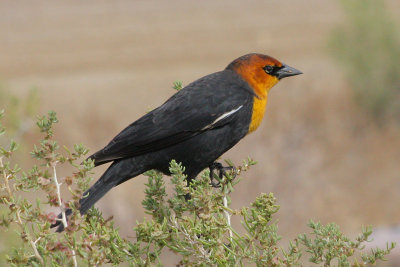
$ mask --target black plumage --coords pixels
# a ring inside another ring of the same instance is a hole
[[[225,70],[208,75],[193,82],[175,94],[159,107],[146,114],[120,132],[107,146],[90,156],[96,166],[110,162],[113,162],[106,171],[84,195],[80,202],[80,211],[82,215],[112,188],[150,169],[155,169],[169,175],[169,164],[172,159],[183,164],[188,181],[192,180],[204,169],[212,165],[216,159],[242,139],[249,131],[249,127],[254,119],[253,131],[261,121],[266,102],[266,97],[270,88],[278,82],[280,78],[301,74],[298,70],[281,63],[275,59],[265,55],[257,54],[248,54],[233,61]],[[59,219],[52,227],[58,227],[57,231],[63,231],[63,226]],[[269,73],[270,66],[277,71]],[[71,210],[66,210],[67,215],[71,215]],[[256,115],[253,119],[253,112],[257,109]]]
[[[150,112],[131,124],[110,141],[108,145],[88,158],[94,160],[96,166],[113,161],[113,163],[92,187],[84,193],[85,197],[80,200],[80,211],[82,215],[112,188],[150,169],[155,169],[169,175],[169,164],[172,159],[182,163],[189,181],[197,176],[201,171],[209,166],[221,155],[228,150],[247,134],[251,118],[254,93],[246,82],[237,74],[229,69],[203,77],[195,81],[176,93],[162,105]],[[53,226],[59,226],[57,231],[63,231],[63,226],[59,221]],[[217,121],[215,120],[232,111],[236,111]],[[72,212],[68,209],[67,216]]]

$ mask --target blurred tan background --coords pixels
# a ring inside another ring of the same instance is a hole
[[[354,101],[346,77],[345,69],[327,51],[327,43],[333,29],[343,21],[343,12],[338,1],[318,0],[255,1],[180,1],[176,0],[164,1],[105,0],[87,1],[21,1],[1,0],[0,5],[0,82],[3,88],[22,98],[26,97],[32,87],[37,87],[40,103],[39,114],[52,110],[57,112],[60,122],[57,127],[56,138],[68,146],[78,143],[86,144],[93,152],[101,148],[117,133],[148,110],[159,105],[175,92],[171,88],[173,81],[181,80],[186,84],[207,74],[221,70],[234,59],[249,52],[265,53],[303,71],[303,75],[284,80],[272,90],[264,120],[258,131],[247,137],[224,156],[238,164],[249,155],[260,162],[247,173],[232,195],[232,206],[238,208],[249,204],[261,192],[273,192],[281,206],[279,213],[279,233],[290,239],[307,230],[306,225],[309,219],[338,223],[348,235],[360,232],[360,226],[371,225],[384,231],[399,224],[400,220],[400,131],[397,124],[390,122],[378,127]],[[145,178],[140,176],[111,191],[97,205],[106,215],[113,215],[124,236],[133,236],[132,226],[145,215],[141,206]],[[400,21],[400,1],[393,0],[385,2],[396,22]],[[37,134],[23,133],[28,142],[36,142]],[[388,234],[387,241],[400,241],[394,234]],[[98,178],[106,168],[98,167],[94,177]]]

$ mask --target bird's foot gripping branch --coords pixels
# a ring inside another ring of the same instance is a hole
[[[352,241],[341,233],[338,226],[334,224],[322,225],[318,223],[310,222],[310,233],[300,235],[291,242],[286,249],[280,247],[276,223],[272,217],[279,209],[273,194],[260,194],[250,205],[239,210],[229,208],[230,200],[229,195],[240,179],[232,180],[233,173],[226,172],[226,176],[216,177],[221,187],[215,188],[210,185],[208,169],[188,186],[185,179],[184,167],[174,161],[170,165],[171,179],[165,179],[162,174],[154,171],[145,172],[148,179],[143,207],[151,217],[143,220],[135,226],[135,238],[128,240],[122,238],[114,227],[112,219],[104,219],[97,209],[91,209],[85,217],[80,216],[77,203],[88,186],[93,163],[89,161],[78,164],[87,151],[83,146],[77,144],[72,152],[65,148],[64,154],[53,139],[52,125],[57,122],[54,112],[48,116],[40,118],[37,124],[45,136],[31,154],[40,161],[40,165],[23,172],[15,163],[17,144],[13,142],[6,148],[0,147],[0,223],[1,235],[0,244],[5,250],[0,252],[0,266],[65,266],[69,265],[98,266],[105,263],[120,264],[125,262],[132,265],[143,266],[154,264],[162,264],[163,254],[167,249],[176,253],[176,261],[184,265],[195,266],[207,264],[214,266],[246,266],[253,263],[259,266],[291,266],[306,262],[327,266],[361,266],[381,260],[395,245],[390,245],[385,249],[377,249],[365,254],[362,247],[372,232],[366,228],[356,240]],[[56,213],[64,211],[69,208],[73,210],[68,222],[61,217],[62,222],[67,230],[60,234],[49,228],[57,220]],[[61,176],[55,172],[60,165],[71,165],[74,169],[71,175]],[[236,174],[246,171],[254,162],[248,159],[242,166],[236,167]],[[172,184],[173,194],[167,195],[165,181]],[[240,224],[231,225],[231,217],[239,218]],[[0,135],[5,130],[0,126]],[[190,198],[184,197],[190,194]]]

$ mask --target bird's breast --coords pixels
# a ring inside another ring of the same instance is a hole
[[[249,128],[248,133],[250,133],[254,131],[258,128],[261,123],[262,120],[265,113],[267,102],[268,97],[266,96],[261,98],[255,97],[254,96],[253,109],[250,125]]]

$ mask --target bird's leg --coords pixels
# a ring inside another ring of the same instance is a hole
[[[220,182],[217,182],[216,184],[214,177],[214,170],[218,170],[218,176],[221,180],[223,177],[223,176],[227,177],[227,173],[228,171],[232,172],[233,170],[233,175],[232,180],[236,178],[236,168],[232,166],[224,166],[220,163],[218,162],[214,162],[209,166],[210,174],[210,183],[213,187],[218,188],[220,187]]]
[[[236,169],[234,166],[226,166],[222,167],[219,171],[219,177],[222,179],[223,176],[227,177],[228,173],[231,173],[232,175],[231,179],[232,181],[236,178],[237,174]]]
[[[219,188],[220,186],[220,182],[217,182],[217,183],[213,180],[215,180],[214,175],[214,171],[215,169],[219,170],[224,167],[222,165],[222,164],[218,162],[214,162],[209,166],[210,174],[210,185],[215,188]]]

